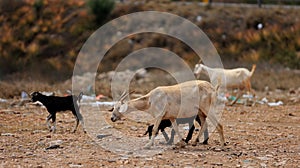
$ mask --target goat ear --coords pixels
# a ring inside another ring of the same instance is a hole
[[[120,107],[119,112],[122,113],[126,111],[127,111],[128,107],[128,104],[126,102],[124,105],[123,103]]]
[[[38,94],[38,92],[33,92],[29,95],[32,96],[37,96]]]

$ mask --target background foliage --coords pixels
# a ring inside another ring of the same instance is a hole
[[[209,37],[213,42],[225,63],[230,62],[226,67],[232,67],[238,63],[248,64],[259,63],[300,69],[300,10],[291,8],[287,9],[279,7],[267,8],[223,7],[218,6],[207,7],[194,4],[180,4],[176,2],[164,0],[161,4],[155,1],[137,2],[115,3],[111,0],[71,0],[67,1],[59,0],[6,0],[0,2],[0,80],[4,80],[24,78],[31,80],[45,80],[50,81],[65,80],[72,75],[73,67],[78,53],[87,38],[101,25],[110,20],[128,13],[147,10],[154,10],[174,13],[190,20],[199,26]],[[122,40],[111,49],[100,66],[100,71],[108,71],[113,69],[123,57],[137,49],[153,46],[166,48],[183,57],[192,66],[198,61],[194,52],[183,43],[173,38],[154,34],[145,33]],[[262,29],[256,28],[259,23],[263,25]],[[133,45],[127,41],[134,41]]]

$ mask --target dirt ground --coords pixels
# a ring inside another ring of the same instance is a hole
[[[84,134],[80,125],[77,133],[71,133],[74,122],[74,118],[70,112],[57,114],[57,133],[51,133],[46,129],[45,119],[48,114],[46,109],[28,104],[20,105],[12,102],[16,100],[8,100],[0,103],[1,108],[0,113],[1,120],[0,125],[1,140],[0,147],[0,167],[121,167],[215,167],[299,167],[300,153],[300,145],[299,141],[300,137],[300,103],[289,103],[279,106],[269,107],[271,106],[258,104],[254,107],[246,106],[239,104],[232,107],[226,106],[222,115],[222,122],[224,126],[224,132],[227,144],[222,150],[219,143],[219,137],[216,132],[210,133],[209,145],[204,145],[200,144],[196,146],[189,144],[184,148],[178,149],[162,144],[164,140],[159,135],[153,148],[148,150],[148,154],[140,155],[136,151],[148,142],[148,138],[143,135],[147,126],[146,122],[141,121],[135,122],[127,118],[113,124],[109,120],[110,113],[94,107],[89,107],[87,112],[82,112],[85,119],[85,123],[88,133]],[[119,148],[114,145],[119,145],[127,147],[127,153],[116,150],[109,150]],[[118,130],[124,134],[115,135],[115,132],[109,130]],[[130,151],[130,145],[135,147],[135,151]],[[105,114],[101,117],[92,115]],[[104,137],[97,138],[97,135]],[[167,129],[168,134],[171,129]]]
[[[207,145],[198,144],[197,146],[188,145],[180,149],[162,143],[165,141],[161,133],[156,139],[155,144],[149,151],[142,148],[149,140],[144,134],[148,125],[153,123],[145,113],[135,112],[120,121],[113,123],[110,120],[109,106],[96,106],[94,101],[81,103],[81,112],[84,118],[87,134],[83,133],[81,124],[76,133],[71,133],[75,121],[71,112],[57,113],[57,133],[52,133],[47,129],[45,121],[48,114],[45,108],[20,101],[20,97],[0,99],[0,142],[0,167],[121,167],[227,167],[299,167],[300,153],[300,123],[300,88],[296,89],[299,77],[294,75],[287,77],[274,83],[267,81],[271,77],[254,76],[253,85],[256,89],[258,100],[265,98],[270,102],[277,103],[282,100],[283,105],[271,106],[257,103],[254,107],[237,104],[233,106],[225,106],[221,118],[224,128],[224,133],[227,146],[221,148],[219,141],[219,135],[213,130],[209,130],[210,137]],[[139,84],[139,81],[134,81],[132,85],[139,93],[143,93],[157,85],[169,85],[171,80],[157,82],[157,73],[149,76]],[[282,85],[288,88],[263,90],[263,85],[272,87],[272,84],[277,87]],[[180,125],[180,131],[186,135],[188,131],[183,129],[185,125]],[[170,79],[161,73],[159,78]],[[101,83],[102,89],[110,88]],[[109,80],[101,79],[106,84]],[[170,129],[165,130],[170,134]],[[110,101],[105,99],[99,101]],[[271,79],[275,78],[274,74]]]

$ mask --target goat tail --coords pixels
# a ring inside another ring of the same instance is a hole
[[[256,64],[253,64],[252,67],[250,74],[251,77],[256,69]]]

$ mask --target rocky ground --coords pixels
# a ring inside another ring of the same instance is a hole
[[[221,167],[299,167],[300,153],[300,146],[299,142],[300,136],[300,104],[286,100],[283,105],[271,106],[258,104],[254,107],[238,104],[232,107],[226,106],[221,119],[224,126],[224,133],[228,145],[221,149],[219,142],[219,137],[216,132],[210,133],[209,145],[189,146],[179,149],[162,144],[165,140],[159,135],[154,147],[147,151],[142,148],[148,141],[147,137],[143,135],[149,122],[144,114],[139,114],[140,121],[134,121],[129,117],[113,124],[109,119],[110,115],[104,108],[100,108],[86,104],[82,106],[85,110],[82,111],[88,133],[84,134],[80,126],[76,133],[71,133],[74,122],[74,118],[70,112],[57,114],[57,133],[51,133],[46,129],[45,119],[48,114],[45,108],[28,104],[20,104],[13,102],[17,100],[6,100],[1,103],[0,115],[1,119],[0,126],[0,167],[118,167],[122,166],[127,167]],[[266,98],[280,96],[286,93],[277,92]]]

